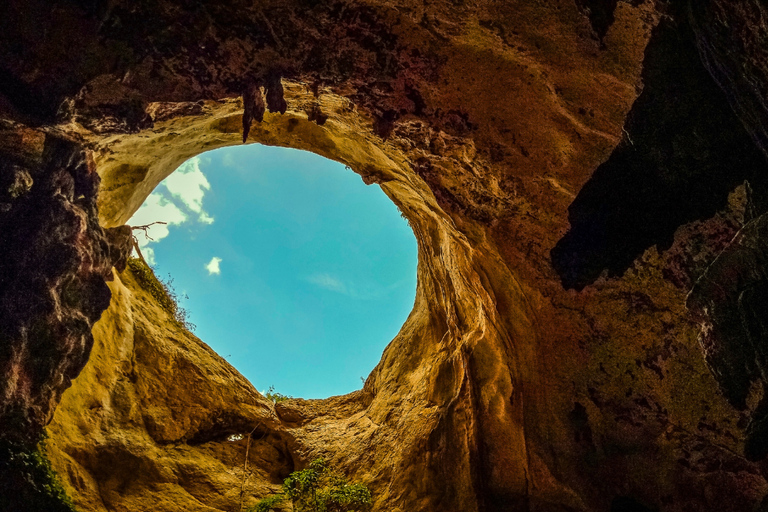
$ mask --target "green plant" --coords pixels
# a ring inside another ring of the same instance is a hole
[[[37,442],[23,443],[6,439],[0,439],[0,510],[5,510],[18,512],[35,511],[58,512],[76,512],[74,505],[62,486],[45,453],[45,434]]]
[[[293,398],[292,396],[282,394],[274,391],[274,386],[270,386],[265,394],[266,398],[274,403],[281,402]]]
[[[179,297],[173,285],[173,279],[169,273],[167,281],[162,280],[156,277],[154,270],[140,259],[131,257],[129,258],[127,267],[143,289],[156,299],[161,307],[170,314],[179,325],[192,332],[197,328],[189,319],[189,314],[187,310],[179,305]]]
[[[351,483],[344,477],[329,467],[324,458],[318,458],[311,462],[309,466],[305,469],[292,472],[284,481],[282,487],[282,492],[263,499],[247,512],[267,512],[286,509],[287,502],[291,502],[291,509],[295,512],[361,512],[370,509],[372,500],[370,490],[362,483]]]
[[[253,507],[247,510],[254,512],[270,512],[274,510],[279,510],[283,508],[285,497],[281,494],[277,494],[270,497],[261,500]]]

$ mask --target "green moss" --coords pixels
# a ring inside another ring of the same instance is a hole
[[[285,502],[285,498],[282,494],[278,494],[261,500],[252,508],[247,512],[268,512],[276,510],[282,510],[288,506]]]
[[[179,306],[178,302],[179,298],[173,286],[173,279],[169,276],[168,280],[164,281],[157,278],[152,268],[148,267],[140,258],[129,258],[127,268],[138,282],[142,289],[150,294],[164,310],[168,312],[180,326],[190,331],[194,331],[196,326],[189,321],[187,310]]]
[[[45,435],[36,443],[22,443],[0,438],[0,510],[19,512],[35,511],[58,512],[75,512],[76,508],[62,486],[45,453]]]
[[[293,472],[283,481],[282,492],[263,499],[254,506],[249,508],[247,512],[266,512],[284,510],[291,510],[295,512],[362,512],[370,509],[372,502],[372,496],[366,485],[359,483],[351,483],[343,476],[328,466],[327,462],[320,458],[311,462],[308,468]]]

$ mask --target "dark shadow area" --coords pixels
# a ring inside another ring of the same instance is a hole
[[[716,258],[693,288],[687,300],[687,308],[704,325],[699,340],[704,348],[705,359],[725,396],[734,407],[743,410],[747,408],[747,400],[753,381],[761,382],[764,389],[763,398],[752,413],[746,432],[744,455],[750,461],[762,460],[768,453],[768,389],[768,300],[768,215],[764,214],[745,226],[734,242]]]
[[[690,0],[688,12],[697,37],[697,46],[708,70],[720,87],[725,91],[731,106],[747,128],[757,144],[768,157],[768,105],[765,94],[765,85],[768,81],[768,68],[765,64],[768,45],[768,26],[764,21],[768,15],[768,3],[760,0],[712,0],[704,1]]]
[[[621,496],[614,498],[611,504],[610,512],[658,512],[658,509],[649,507],[630,497]]]
[[[593,30],[598,39],[602,43],[608,31],[615,21],[615,11],[620,0],[575,0],[577,6],[589,19]],[[621,0],[624,2],[636,6],[643,4],[646,0]]]
[[[589,19],[592,27],[598,39],[602,42],[608,30],[615,20],[614,13],[619,0],[576,0],[576,4],[579,8]]]
[[[610,276],[620,275],[647,249],[655,245],[662,251],[670,247],[677,227],[695,220],[709,218],[726,205],[728,193],[747,179],[752,186],[754,205],[759,213],[765,210],[768,169],[765,159],[732,111],[725,97],[701,63],[690,27],[684,22],[665,19],[657,28],[646,50],[643,75],[644,88],[627,118],[624,138],[608,160],[598,168],[569,208],[570,229],[551,252],[552,264],[560,276],[564,287],[580,290],[592,283],[606,270]]]

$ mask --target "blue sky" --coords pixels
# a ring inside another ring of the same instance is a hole
[[[342,165],[308,152],[253,144],[215,150],[189,160],[158,186],[128,224],[135,226],[163,220],[169,224],[151,227],[152,242],[137,232],[144,256],[154,265],[159,278],[172,276],[177,293],[190,297],[181,301],[197,328],[194,333],[224,357],[261,391],[273,385],[278,392],[303,398],[322,398],[358,390],[380,358],[383,350],[399,330],[413,307],[416,282],[417,247],[413,233],[378,185],[366,186],[358,175]]]

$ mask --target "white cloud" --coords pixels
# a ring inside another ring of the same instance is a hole
[[[151,266],[156,263],[155,258],[154,249],[149,246],[141,247],[141,252],[144,257],[147,264]]]
[[[220,263],[222,259],[218,257],[213,257],[209,263],[204,266],[208,271],[210,275],[214,274],[219,275],[220,273]]]
[[[320,287],[328,290],[348,295],[350,295],[350,292],[345,284],[338,279],[327,273],[321,273],[317,274],[314,274],[306,278],[307,281]]]
[[[168,236],[169,232],[169,226],[182,224],[188,220],[187,215],[173,203],[160,194],[155,192],[150,195],[144,203],[127,223],[134,227],[151,225],[145,230],[138,230],[134,232],[144,256],[149,264],[154,264],[154,251],[149,247],[150,243],[159,241]],[[161,222],[166,224],[157,224]]]
[[[212,223],[214,219],[203,209],[203,199],[206,191],[211,189],[210,184],[200,168],[200,157],[194,157],[183,164],[169,176],[165,179],[163,183],[171,194],[175,197],[181,200],[184,205],[191,211],[198,214],[198,221],[208,224]]]
[[[330,273],[324,272],[322,273],[316,273],[302,279],[307,282],[327,290],[349,296],[354,299],[365,300],[370,300],[377,299],[388,294],[395,289],[401,286],[407,282],[406,280],[401,280],[384,287],[374,282],[369,282],[365,283],[345,281],[336,277]]]
[[[145,231],[134,231],[142,253],[149,264],[155,264],[154,251],[150,244],[159,242],[169,235],[169,227],[196,220],[200,223],[211,225],[215,219],[203,209],[203,199],[206,191],[210,190],[210,184],[200,168],[201,157],[195,157],[184,163],[162,183],[165,187],[159,187],[146,199],[144,203],[128,222],[130,226],[143,226],[153,224]]]

